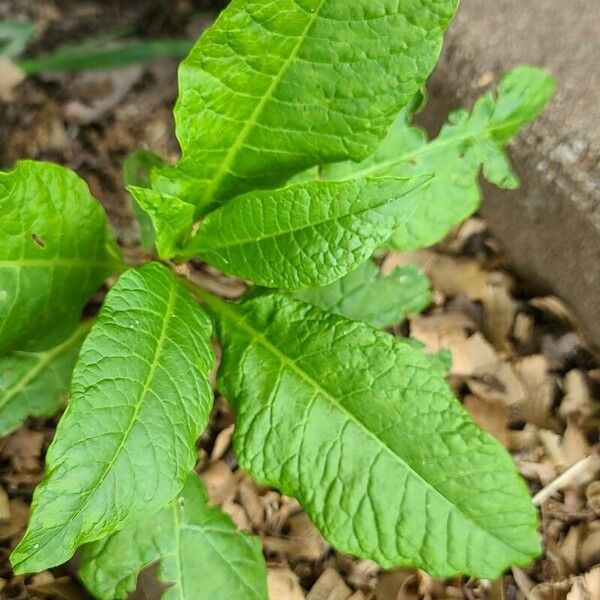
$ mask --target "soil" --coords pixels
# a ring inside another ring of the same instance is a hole
[[[424,314],[410,318],[393,332],[421,340],[430,351],[449,347],[455,358],[448,382],[476,420],[509,449],[540,508],[540,528],[546,554],[528,569],[513,568],[495,582],[463,578],[436,580],[421,571],[407,569],[383,572],[373,563],[338,554],[326,544],[293,499],[256,486],[237,467],[230,445],[234,419],[224,399],[218,398],[210,426],[198,443],[198,471],[209,488],[211,500],[229,513],[239,527],[261,536],[268,565],[271,600],[391,600],[429,598],[579,600],[600,598],[600,460],[598,456],[600,415],[600,368],[568,308],[553,296],[535,297],[525,294],[526,285],[515,277],[483,220],[474,216],[434,249],[404,255],[390,253],[381,260],[382,271],[409,262],[420,264],[433,280],[434,302]],[[117,71],[45,76],[27,79],[13,90],[11,99],[0,101],[0,167],[8,167],[21,157],[49,160],[69,166],[85,178],[106,209],[125,253],[136,254],[139,235],[123,187],[120,165],[128,154],[143,146],[174,160],[178,153],[171,112],[176,93],[176,61],[164,60]],[[175,1],[0,0],[0,17],[26,17],[36,22],[40,34],[29,52],[33,55],[119,26],[139,37],[197,35],[221,2]],[[43,459],[58,420],[29,419],[18,431],[0,441],[0,598],[89,598],[76,577],[76,561],[34,576],[12,576],[7,556],[24,531],[32,491],[43,475]],[[162,588],[150,570],[141,574],[136,598],[158,598]],[[203,276],[227,296],[236,288],[204,268]]]

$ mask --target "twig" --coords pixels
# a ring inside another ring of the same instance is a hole
[[[580,460],[567,469],[567,470],[547,485],[534,496],[533,502],[536,506],[540,506],[556,492],[574,482],[586,473],[590,474],[596,471],[600,466],[600,456],[593,454]]]

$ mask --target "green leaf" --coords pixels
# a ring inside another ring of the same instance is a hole
[[[237,275],[264,286],[297,289],[328,284],[356,268],[370,257],[378,246],[390,236],[415,210],[414,202],[419,201],[409,192],[428,181],[425,176],[417,180],[389,178],[353,180],[338,182],[324,181],[301,182],[276,190],[253,191],[237,197],[208,215],[202,223],[199,230],[182,252],[182,256],[198,255],[227,274]]]
[[[194,207],[173,196],[163,194],[147,188],[130,186],[128,190],[138,205],[150,218],[156,234],[155,244],[159,257],[167,259],[172,257],[180,251],[180,245],[184,238],[191,230],[194,219]]]
[[[181,39],[158,39],[156,40],[134,40],[107,47],[94,46],[86,41],[79,45],[66,46],[50,54],[20,61],[18,66],[28,75],[35,75],[45,72],[74,72],[84,70],[96,70],[122,68],[134,64],[165,57],[176,57],[185,56],[189,51],[192,45],[189,40]]]
[[[16,351],[0,357],[0,436],[4,436],[21,425],[27,416],[44,417],[51,416],[63,407],[66,401],[72,372],[82,343],[91,326],[92,320],[83,323],[65,340],[58,345],[45,351],[37,352],[28,352]]]
[[[62,341],[74,328],[79,321],[84,306],[109,275],[120,268],[116,246],[108,234],[106,216],[100,204],[92,197],[86,184],[75,173],[53,164],[30,161],[18,162],[13,172],[0,173],[0,354],[13,350],[45,350]]]
[[[214,398],[208,380],[213,362],[210,320],[165,266],[152,263],[138,269],[125,272],[110,291],[95,324],[83,345],[72,379],[70,400],[46,458],[47,476],[35,491],[28,530],[10,558],[16,573],[41,571],[66,561],[81,544],[99,539],[133,522],[142,514],[149,515],[164,507],[182,488],[196,461],[195,442],[207,423]]]
[[[27,21],[4,20],[0,20],[0,58],[14,59],[23,53],[29,43],[34,37],[36,33],[35,25]]]
[[[237,413],[234,447],[241,467],[261,484],[273,486],[296,498],[331,544],[341,551],[377,561],[384,568],[413,565],[441,577],[460,573],[495,579],[508,565],[524,565],[539,553],[540,547],[536,527],[536,511],[507,451],[476,426],[423,354],[406,343],[366,325],[328,314],[285,295],[270,295],[233,306],[210,296],[205,300],[216,315],[223,354],[218,385]]]
[[[408,125],[406,112],[399,114],[386,137],[373,155],[361,163],[344,163],[325,167],[321,173],[322,178],[335,180],[349,176],[412,176],[424,173],[434,173],[430,185],[415,192],[423,199],[412,217],[393,236],[391,245],[401,250],[408,250],[432,245],[444,237],[453,226],[457,225],[477,210],[481,201],[481,192],[477,181],[482,166],[485,177],[500,187],[513,188],[519,184],[512,170],[504,148],[510,138],[539,114],[553,93],[555,85],[552,79],[540,70],[530,67],[520,67],[507,74],[500,83],[497,97],[488,92],[476,102],[471,113],[464,110],[454,112],[435,140],[428,142],[425,134],[421,129]]]
[[[346,159],[361,160],[369,154],[384,135],[397,112],[409,102],[434,67],[441,48],[442,35],[456,7],[458,0],[413,0],[398,2],[379,0],[233,0],[201,38],[179,70],[179,97],[175,111],[177,134],[183,153],[182,162],[154,182],[158,190],[187,200],[203,213],[233,196],[251,189],[278,186],[293,174],[312,165]]]
[[[238,532],[230,519],[217,508],[208,505],[206,491],[197,476],[192,474],[181,494],[162,510],[154,515],[142,518],[109,537],[85,547],[79,574],[87,588],[98,598],[109,600],[125,599],[135,589],[137,576],[142,569],[159,560],[158,578],[165,584],[172,584],[162,596],[163,600],[210,600],[219,599],[267,600],[266,569],[259,539]]]
[[[387,276],[381,277],[377,266],[371,261],[367,261],[357,269],[329,285],[324,287],[301,290],[294,293],[295,297],[318,307],[323,310],[355,320],[365,322],[374,327],[381,328],[389,327],[402,321],[407,315],[420,313],[431,301],[430,283],[421,270],[412,265],[397,268]]]
[[[151,173],[152,169],[166,166],[165,161],[159,156],[150,151],[144,149],[140,149],[132,153],[124,160],[122,168],[124,184],[127,188],[131,186],[149,188],[151,187]],[[140,227],[141,239],[141,245],[144,250],[149,251],[153,249],[156,235],[152,221],[150,217],[140,206],[133,196],[130,195],[132,208]]]

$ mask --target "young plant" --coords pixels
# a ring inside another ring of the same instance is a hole
[[[0,176],[0,348],[3,353],[0,408],[3,433],[17,426],[26,413],[48,414],[59,406],[74,356],[85,337],[72,374],[69,402],[46,458],[47,474],[35,491],[28,530],[10,558],[16,573],[40,571],[64,562],[83,546],[81,578],[98,598],[125,598],[141,569],[160,560],[158,575],[168,586],[164,598],[266,598],[265,566],[257,539],[236,533],[227,517],[207,504],[206,494],[194,473],[197,439],[207,425],[214,397],[208,380],[214,364],[211,338],[215,335],[223,351],[216,387],[236,412],[234,448],[240,466],[259,482],[295,497],[331,544],[339,550],[378,562],[384,568],[413,565],[440,577],[460,573],[493,579],[510,564],[526,564],[540,552],[535,509],[508,453],[473,422],[442,379],[440,361],[431,361],[412,343],[379,330],[426,306],[429,291],[419,272],[411,269],[381,279],[368,259],[386,242],[405,249],[432,244],[479,206],[478,171],[500,186],[516,185],[503,149],[510,136],[539,113],[553,91],[552,80],[533,68],[516,69],[502,81],[497,96],[486,94],[470,112],[458,111],[433,143],[409,123],[411,105],[438,58],[444,31],[456,7],[456,0],[377,2],[370,0],[234,0],[181,64],[175,119],[183,157],[174,167],[143,155],[152,172],[146,180],[132,169],[130,193],[149,218],[143,222],[145,243],[154,244],[158,259],[132,269],[123,265],[100,206],[75,174],[55,165],[26,161]],[[195,284],[191,267],[176,267],[190,257],[257,284],[238,302],[227,302]],[[94,323],[77,324],[85,304],[110,274],[118,274]]]

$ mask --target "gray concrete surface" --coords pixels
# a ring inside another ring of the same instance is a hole
[[[565,300],[578,316],[590,342],[600,349],[600,5],[600,0],[464,0],[448,33],[442,59],[430,82],[430,102],[420,119],[434,133],[451,109],[470,104],[493,75],[495,82],[503,72],[523,62],[543,67],[557,79],[558,87],[556,96],[542,117],[510,147],[513,162],[522,182],[521,188],[515,192],[501,191],[486,185],[482,212],[520,274],[537,292],[554,293]]]

